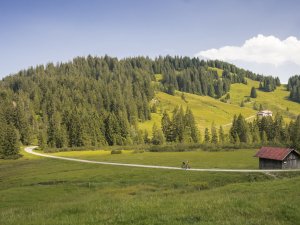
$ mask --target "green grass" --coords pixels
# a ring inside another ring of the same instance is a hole
[[[189,160],[191,167],[196,168],[222,168],[249,169],[258,169],[258,158],[253,157],[257,150],[250,150],[245,150],[228,151],[214,152],[201,151],[185,152],[154,152],[134,153],[134,151],[126,150],[122,151],[123,154],[113,155],[108,151],[101,150],[95,151],[77,151],[66,152],[52,153],[51,155],[63,156],[65,157],[76,158],[99,161],[118,162],[124,163],[141,164],[153,165],[168,166],[180,167],[183,160],[184,161]]]
[[[152,120],[139,124],[139,128],[148,130],[149,134],[151,134],[154,122],[160,125],[163,111],[166,110],[171,113],[175,106],[191,107],[202,135],[205,128],[210,128],[212,123],[214,122],[216,126],[225,125],[231,123],[234,114],[242,114],[245,118],[256,115],[257,111],[252,108],[255,101],[257,105],[262,104],[264,108],[273,111],[274,115],[278,112],[284,116],[285,121],[289,121],[296,118],[297,115],[300,114],[300,104],[289,100],[288,101],[289,93],[284,85],[280,86],[273,92],[265,92],[257,90],[258,97],[255,99],[251,99],[251,102],[245,103],[245,107],[240,107],[240,103],[248,97],[249,97],[252,86],[259,88],[259,82],[247,79],[248,83],[247,85],[243,84],[232,84],[230,92],[231,99],[231,103],[224,103],[217,99],[206,96],[200,96],[188,93],[184,93],[186,101],[184,101],[181,97],[182,92],[176,91],[175,97],[162,92],[157,92],[155,97],[158,102],[158,113],[152,113]],[[225,126],[225,130],[229,128],[229,126]]]
[[[221,77],[223,72],[223,70],[218,68],[210,67],[208,67],[208,70],[217,71],[218,76]]]
[[[262,174],[248,174],[195,172],[182,170],[174,171],[155,169],[131,168],[80,163],[30,156],[25,153],[23,159],[6,161],[0,160],[0,225],[13,225],[17,224],[28,225],[58,225],[127,224],[149,224],[176,225],[187,224],[238,225],[242,224],[269,225],[279,224],[294,225],[300,221],[299,192],[300,177],[299,173],[281,174],[276,178]],[[236,159],[232,155],[236,152],[216,152],[229,164],[236,164]],[[90,152],[81,157],[95,157]],[[214,161],[207,156],[208,163],[214,165]],[[121,156],[129,158],[132,154],[128,153]],[[248,156],[247,150],[239,152]],[[149,163],[153,159],[148,155],[144,155],[149,157]],[[148,159],[143,159],[146,163]]]
[[[158,82],[162,81],[163,77],[162,74],[155,74],[156,83],[157,82]]]

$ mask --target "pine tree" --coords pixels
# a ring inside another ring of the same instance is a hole
[[[218,143],[218,137],[217,130],[214,124],[214,122],[211,127],[211,143],[216,144]]]
[[[175,142],[177,140],[178,134],[177,130],[176,129],[176,124],[174,122],[174,115],[172,121],[171,120],[167,112],[165,111],[164,110],[163,116],[161,122],[162,130],[167,142]],[[174,111],[175,113],[175,110]]]
[[[236,127],[238,138],[239,136],[240,142],[244,142],[247,143],[247,138],[249,131],[248,125],[246,121],[245,122],[245,118],[242,115],[241,113],[237,118],[236,123],[237,129]]]
[[[257,94],[256,89],[257,88],[253,87],[251,89],[250,97],[253,98],[257,98]]]
[[[152,130],[152,144],[157,145],[162,145],[164,142],[164,138],[162,130],[158,128],[156,124],[154,123]]]
[[[261,142],[264,144],[266,144],[268,140],[267,137],[267,135],[265,131],[262,131],[261,138]]]
[[[292,144],[292,148],[293,146],[294,148],[299,150],[300,148],[300,115],[299,115],[296,120],[291,126],[291,134],[290,136]]]
[[[168,142],[168,140],[169,132],[171,132],[171,128],[170,130],[171,125],[171,121],[169,116],[167,112],[165,111],[164,111],[161,121],[162,130],[164,134],[167,139]]]
[[[206,143],[210,143],[211,140],[210,137],[209,129],[207,127],[205,130],[204,142]]]
[[[183,140],[184,131],[185,127],[185,123],[184,112],[182,106],[178,109],[175,109],[173,113],[173,118],[172,123],[174,126],[176,134],[177,140],[180,142],[184,141]]]
[[[219,142],[222,144],[226,143],[225,142],[225,136],[224,131],[222,126],[220,126],[219,131]]]
[[[19,140],[18,133],[14,126],[10,124],[2,124],[1,130],[0,132],[1,136],[0,143],[0,158],[15,158],[19,157]]]
[[[200,136],[194,116],[191,110],[187,107],[185,117],[184,116],[185,129],[189,129],[192,140],[194,143],[198,143],[199,141]]]
[[[254,124],[254,125],[252,133],[252,138],[254,143],[260,143],[261,141],[259,130],[259,128],[257,124],[256,123],[255,121]]]
[[[144,138],[143,136],[144,142],[145,144],[149,144],[151,141],[149,137],[148,131],[146,129],[144,132]]]
[[[185,127],[183,135],[183,138],[182,143],[192,143],[193,141],[191,134],[191,128],[189,127]]]

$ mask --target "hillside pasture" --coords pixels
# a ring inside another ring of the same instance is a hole
[[[155,96],[157,102],[158,109],[157,113],[152,113],[152,120],[139,124],[140,129],[147,130],[151,134],[153,123],[160,125],[163,111],[165,110],[171,114],[173,109],[178,106],[178,107],[182,106],[184,108],[189,107],[193,112],[200,131],[203,132],[206,127],[210,128],[213,122],[218,128],[221,124],[223,126],[231,123],[234,115],[242,114],[246,118],[256,116],[257,111],[252,108],[255,102],[258,108],[261,103],[263,108],[271,110],[273,114],[280,113],[284,118],[286,122],[296,118],[300,113],[300,104],[289,100],[289,93],[286,89],[286,85],[282,85],[273,92],[265,92],[257,89],[257,99],[250,98],[250,102],[245,102],[245,107],[240,107],[241,102],[246,100],[250,95],[251,87],[259,88],[259,82],[247,79],[247,85],[243,84],[232,84],[230,91],[230,102],[226,103],[222,102],[218,99],[216,99],[206,96],[201,96],[193,94],[176,91],[174,96],[161,92],[157,92]],[[226,126],[225,129],[230,128]],[[184,93],[184,99],[182,96]]]

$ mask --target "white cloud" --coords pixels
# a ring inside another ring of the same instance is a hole
[[[236,61],[250,63],[266,64],[270,64],[274,66],[281,66],[284,64],[291,63],[300,66],[300,40],[293,36],[288,37],[284,40],[280,40],[279,38],[272,36],[266,36],[259,34],[259,35],[248,40],[241,46],[225,46],[218,49],[211,49],[197,53],[195,56],[198,57],[202,57],[210,59],[216,59],[233,62]]]

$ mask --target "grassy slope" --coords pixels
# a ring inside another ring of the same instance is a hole
[[[7,225],[19,224],[26,225],[33,225],[106,224],[179,224],[228,224],[233,225],[237,224],[276,225],[282,224],[293,225],[298,223],[300,219],[300,213],[298,187],[300,183],[299,173],[295,173],[290,177],[275,179],[263,174],[203,173],[188,171],[170,171],[154,169],[131,168],[117,167],[71,162],[52,159],[39,158],[35,156],[28,156],[25,152],[25,157],[19,160],[9,161],[0,160],[0,225]],[[223,159],[230,162],[231,158],[229,155]]]
[[[88,151],[68,152],[64,152],[54,153],[54,155],[92,160],[99,161],[118,162],[127,163],[146,164],[150,165],[171,166],[180,167],[182,161],[189,160],[191,167],[196,168],[222,168],[257,169],[258,163],[258,159],[252,156],[256,153],[256,150],[247,150],[215,152],[196,151],[192,152],[153,152],[135,153],[132,151],[125,150],[122,154],[116,155],[117,154],[111,155],[110,151]]]
[[[274,113],[279,112],[283,115],[286,121],[296,117],[300,112],[300,104],[292,101],[288,100],[289,92],[286,90],[284,84],[273,92],[264,92],[257,90],[258,97],[255,99],[251,99],[251,102],[245,103],[245,107],[240,107],[240,102],[250,95],[251,87],[253,86],[258,88],[260,82],[249,80],[247,85],[241,84],[235,84],[231,85],[230,96],[231,94],[231,104],[222,102],[216,99],[206,96],[200,96],[188,93],[184,93],[186,98],[186,103],[181,97],[182,92],[176,92],[175,97],[162,92],[156,92],[156,98],[160,103],[158,113],[152,113],[152,120],[144,123],[140,123],[140,129],[146,129],[150,134],[154,122],[160,124],[163,109],[171,112],[175,106],[183,106],[185,109],[187,105],[192,109],[199,127],[202,132],[207,126],[209,129],[213,121],[218,126],[227,124],[231,122],[234,114],[242,113],[246,118],[256,114],[257,111],[253,110],[254,100],[258,105],[263,104],[264,108],[272,110]],[[290,111],[286,111],[288,107]]]

